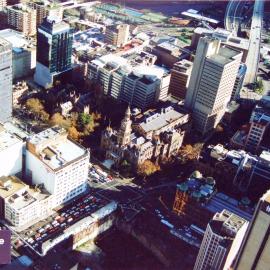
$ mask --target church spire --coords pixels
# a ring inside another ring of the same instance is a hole
[[[122,146],[130,143],[130,138],[132,129],[131,127],[132,123],[131,118],[131,112],[130,107],[129,105],[126,111],[125,115],[122,121],[121,122],[121,126],[118,132],[117,139],[118,144]]]

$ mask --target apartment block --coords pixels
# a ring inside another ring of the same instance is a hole
[[[128,41],[129,35],[129,25],[127,24],[121,24],[117,25],[111,25],[106,27],[105,34],[105,42],[109,44],[113,45],[117,47],[121,47],[125,45]]]
[[[30,7],[36,10],[36,25],[37,27],[43,23],[44,19],[48,16],[54,16],[60,19],[62,19],[63,15],[63,11],[61,6],[55,3],[51,3],[47,1],[39,0],[31,0],[33,1],[28,1],[27,4]]]
[[[183,60],[174,64],[174,65],[171,71],[171,76],[169,88],[169,94],[170,94],[175,98],[179,100],[184,100],[186,95],[187,90],[190,79],[193,63],[187,60]]]
[[[36,34],[36,11],[25,4],[16,4],[18,5],[9,6],[7,7],[8,23],[9,26],[21,32],[25,35],[28,36],[32,36]]]

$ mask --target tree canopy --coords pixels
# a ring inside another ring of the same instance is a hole
[[[160,167],[159,166],[154,164],[152,161],[148,160],[145,161],[141,164],[139,165],[138,170],[138,174],[145,177],[149,176],[160,170]]]

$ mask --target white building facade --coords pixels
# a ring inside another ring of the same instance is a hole
[[[12,115],[12,45],[7,41],[1,38],[0,39],[0,105],[1,103],[0,110],[0,122],[2,123],[6,122],[10,120]]]
[[[0,177],[5,176],[14,175],[22,171],[22,159],[24,143],[23,141],[14,135],[5,130],[3,126],[1,124],[0,127],[0,165],[1,163],[0,170]]]
[[[190,81],[185,100],[185,106],[193,112],[194,128],[202,134],[204,134],[216,127],[225,113],[226,107],[231,98],[232,93],[242,56],[242,52],[222,46],[220,40],[205,37],[200,39],[197,49]]]
[[[36,185],[44,185],[45,189],[54,196],[53,206],[56,207],[68,201],[87,190],[88,167],[89,163],[89,152],[81,146],[69,140],[65,131],[57,127],[55,127],[44,131],[31,137],[27,143],[26,158],[26,173],[28,178]]]

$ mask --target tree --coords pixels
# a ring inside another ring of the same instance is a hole
[[[151,175],[160,170],[160,167],[149,160],[144,161],[142,164],[141,163],[138,167],[138,174],[144,177],[146,177]]]
[[[180,157],[184,159],[185,160],[194,160],[198,159],[199,156],[202,149],[203,145],[202,143],[197,143],[193,146],[189,144],[182,147],[179,151]]]
[[[40,112],[40,117],[42,121],[47,122],[49,119],[50,115],[46,112],[43,110]]]
[[[70,127],[68,130],[68,134],[70,138],[74,140],[78,140],[80,136],[80,134],[74,126]]]
[[[77,123],[79,128],[81,129],[85,128],[83,127],[87,125],[90,123],[91,119],[90,115],[85,113],[80,113],[77,121],[79,123]]]
[[[43,105],[40,101],[39,99],[35,98],[31,98],[27,100],[25,105],[28,110],[32,112],[35,116],[39,118],[43,121],[45,122],[49,120],[49,114],[44,110],[44,106]]]
[[[31,98],[26,101],[26,108],[35,114],[39,114],[44,108],[43,104],[41,103],[39,99],[35,98]]]
[[[262,93],[263,95],[264,89],[263,83],[261,79],[258,80],[256,80],[256,82],[254,84],[255,91],[256,93],[261,95]]]
[[[50,124],[51,126],[58,125],[66,129],[69,129],[71,126],[71,121],[69,120],[64,119],[64,118],[60,113],[56,113],[51,117],[50,122]]]
[[[93,132],[96,125],[94,119],[94,114],[92,114],[80,113],[78,117],[77,124],[78,130],[84,133],[85,137],[86,136]]]

